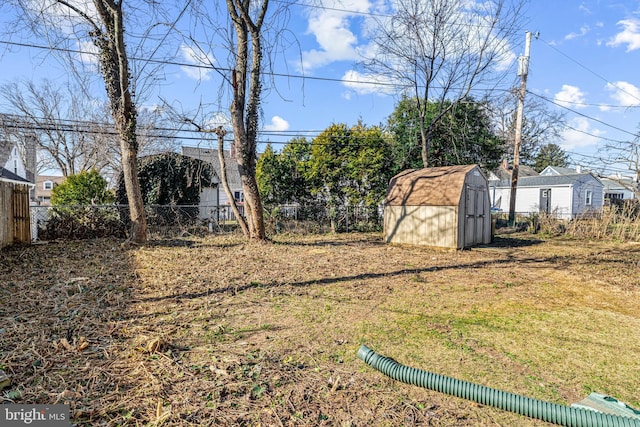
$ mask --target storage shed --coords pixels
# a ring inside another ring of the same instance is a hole
[[[403,171],[391,179],[384,205],[384,230],[386,243],[401,243],[460,249],[480,244],[491,243],[491,217],[487,178],[477,164],[444,167],[428,168]]]

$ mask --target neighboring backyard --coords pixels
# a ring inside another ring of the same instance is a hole
[[[0,367],[12,380],[0,393],[0,403],[69,403],[73,421],[79,425],[254,426],[356,426],[467,425],[542,426],[547,424],[479,404],[391,380],[355,357],[361,343],[403,364],[535,398],[568,405],[595,391],[607,394],[640,408],[640,244],[560,239],[540,240],[527,234],[499,235],[494,245],[462,251],[386,245],[379,234],[276,236],[270,244],[247,244],[235,235],[156,240],[140,248],[116,239],[57,241],[0,250]]]

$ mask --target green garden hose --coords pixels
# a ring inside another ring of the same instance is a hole
[[[593,410],[556,404],[526,397],[511,393],[433,373],[403,365],[390,358],[378,354],[363,344],[358,351],[358,357],[372,367],[393,379],[409,384],[444,393],[457,397],[471,400],[484,405],[490,406],[559,425],[571,427],[640,427],[640,419],[607,414]]]

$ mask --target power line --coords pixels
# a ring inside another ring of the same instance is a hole
[[[369,81],[352,80],[322,77],[298,75],[270,72],[266,72],[263,74],[278,77],[294,78],[345,83],[363,84],[396,87],[404,87],[404,85],[389,82]],[[131,59],[166,65],[170,65],[231,72],[231,68],[218,67],[211,65],[196,64],[179,62],[177,61],[134,58]],[[23,47],[57,51],[68,53],[81,54],[97,55],[97,52],[84,51],[80,50],[38,45],[31,43],[23,43],[0,40],[0,43]],[[595,118],[571,109],[548,98],[529,91],[527,92],[537,97],[569,111],[573,113],[602,124],[624,133],[637,137],[638,134],[630,132]],[[279,134],[273,133],[272,136],[310,136],[309,133],[319,133],[323,131],[284,131],[288,134]],[[571,129],[602,140],[608,140],[614,142],[622,142],[592,134],[575,128]],[[190,130],[180,129],[156,129],[156,130],[176,132],[191,132]],[[589,70],[591,72],[609,83],[605,78]],[[181,137],[185,139],[193,139],[197,140],[202,138]],[[586,69],[586,67],[572,59],[572,61]],[[269,131],[263,131],[262,134],[269,135]],[[279,143],[277,142],[265,141],[264,143]],[[42,129],[38,130],[53,130],[55,129]],[[564,55],[561,51],[554,49]],[[606,106],[594,104],[601,107]],[[347,11],[341,9],[335,10]],[[161,137],[167,137],[165,134]]]
[[[350,79],[303,75],[266,71],[262,71],[262,75],[282,78],[321,81],[327,82],[346,83],[362,86],[374,86],[396,88],[400,90],[413,86],[411,84],[388,82],[377,80],[354,80]],[[175,61],[174,60],[131,57],[131,60],[162,65],[169,65],[215,71],[220,72],[233,72],[232,68],[221,67],[210,64],[198,64]],[[99,53],[90,51],[49,46],[39,45],[31,43],[24,43],[0,40],[0,44],[10,45],[29,48],[83,55],[99,56]],[[503,92],[508,92],[512,89],[507,89],[493,88],[492,90]],[[473,91],[484,91],[487,89],[479,88],[472,88]],[[432,86],[436,89],[445,89],[442,87]],[[457,89],[452,87],[451,89]]]
[[[602,109],[621,109],[640,108],[640,105],[624,105],[608,104],[590,103],[578,102],[571,100],[556,99],[554,98],[557,102],[565,104],[572,104],[576,106],[587,107],[596,107]],[[550,100],[547,96],[546,98]],[[538,96],[542,97],[541,95]]]
[[[340,83],[347,83],[363,85],[403,88],[407,86],[406,84],[376,81],[354,80],[339,78],[322,77],[271,72],[263,71],[262,74],[267,76],[309,80],[337,82]],[[210,70],[221,72],[233,72],[232,68],[220,67],[209,64],[197,64],[166,60],[148,59],[135,57],[131,57],[132,60],[163,65],[172,65],[176,66]],[[0,44],[10,45],[29,48],[69,53],[80,55],[87,55],[100,56],[95,52],[73,49],[15,42],[3,40],[0,40]]]
[[[526,92],[530,94],[546,101],[556,106],[588,119],[599,123],[603,125],[624,133],[628,134],[636,138],[640,136],[636,133],[634,133],[618,127],[610,124],[601,120],[585,114],[570,108],[548,98],[537,94],[533,92],[528,91]]]
[[[0,123],[0,127],[8,129],[17,129],[23,131],[39,131],[72,132],[83,134],[114,136],[120,135],[114,130],[110,130],[113,124],[107,122],[103,123],[92,121],[86,121],[67,119],[49,119],[34,117],[0,114],[0,118],[10,119]],[[150,128],[148,133],[139,129],[135,136],[139,137],[193,141],[211,141],[213,137],[208,133],[193,129],[162,127],[155,126]],[[259,132],[263,137],[276,136],[284,136],[292,139],[296,137],[316,139],[324,130],[314,130],[298,131],[292,130],[290,131],[263,131]],[[261,139],[256,142],[260,144],[285,145],[292,141],[275,141]],[[357,142],[358,139],[366,139],[366,136],[348,135],[340,137]]]
[[[539,37],[538,37],[543,43],[581,68],[614,87],[620,91],[632,97],[640,102],[640,99],[636,95],[625,90],[609,80],[573,58],[558,49],[550,43]]]
[[[330,7],[323,5],[281,0],[271,0],[274,2],[289,6],[297,6],[305,8],[315,9],[340,12],[356,15],[377,17],[386,18],[394,18],[398,16],[397,13],[380,13],[347,9],[343,8]],[[501,30],[510,29],[510,27],[503,27],[487,24],[473,23],[469,23],[468,21],[463,23],[449,23],[450,26],[467,29],[471,27],[486,29],[499,29]]]
[[[22,120],[22,123],[4,123],[0,125],[10,129],[18,129],[26,131],[47,131],[74,132],[82,134],[94,134],[105,135],[114,137],[118,135],[116,131],[107,129],[114,124],[66,119],[55,120],[35,118],[48,123],[43,124],[31,123],[25,123],[24,116],[10,115],[12,119]],[[198,141],[197,147],[201,147],[201,142],[213,142],[211,134],[201,132],[195,129],[172,128],[162,127],[152,127],[150,132],[137,132],[135,136],[142,137],[185,141]],[[307,139],[307,137],[315,139],[324,131],[302,131],[288,130],[286,131],[270,131],[260,132],[266,136],[274,136],[301,137],[305,141],[274,141],[261,139],[256,142],[259,144],[281,145],[298,144],[330,145],[330,142],[324,143]],[[568,151],[564,151],[573,158],[576,164],[585,164],[574,159],[578,156],[585,159],[592,159],[600,163],[596,169],[622,173],[631,171],[631,169],[622,169],[601,163],[614,161],[599,157]],[[360,137],[356,135],[339,136],[348,139],[347,146],[361,146]],[[591,135],[578,129],[568,127],[572,129],[600,139],[605,139],[596,135]],[[158,133],[152,133],[165,131],[171,132],[174,134]],[[622,141],[610,140],[614,142],[624,142]],[[183,133],[196,135],[189,136]],[[368,139],[367,135],[361,138]]]
[[[324,10],[342,12],[357,15],[390,18],[395,15],[388,14],[369,12],[352,10],[340,8],[328,7],[328,6],[312,4],[296,2],[296,1],[273,0],[274,2],[289,6],[295,6]]]
[[[593,169],[598,169],[603,171],[612,172],[618,172],[622,173],[631,172],[635,172],[635,169],[629,168],[631,167],[623,168],[621,167],[624,162],[621,161],[606,159],[601,156],[596,156],[580,153],[569,151],[564,151],[572,158],[573,162],[577,165],[587,166],[591,167],[596,166],[593,162],[597,162],[597,166]],[[609,164],[602,164],[609,162],[614,162],[621,166],[620,167],[616,167]],[[583,158],[584,159],[592,159],[585,161],[577,161],[574,156]]]

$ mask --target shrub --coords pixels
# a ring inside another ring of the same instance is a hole
[[[54,206],[101,205],[113,203],[115,199],[113,193],[109,190],[107,181],[95,170],[84,171],[77,174],[68,176],[61,184],[52,189],[51,204]]]

